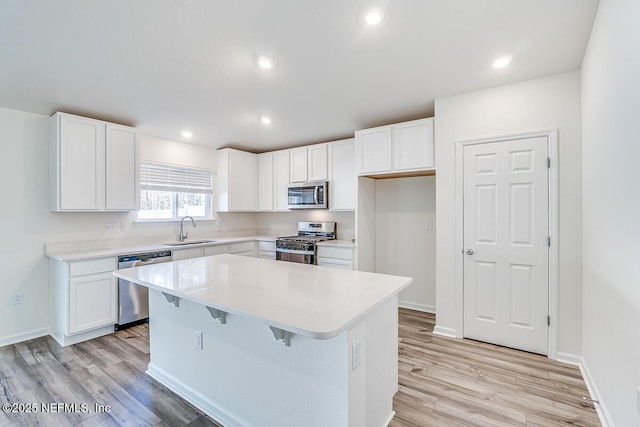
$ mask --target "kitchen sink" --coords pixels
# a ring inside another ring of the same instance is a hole
[[[191,241],[177,242],[163,243],[164,246],[184,246],[198,244],[209,243],[213,243],[218,242],[215,240],[195,240]]]

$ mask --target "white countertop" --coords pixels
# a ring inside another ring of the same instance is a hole
[[[311,265],[224,254],[125,269],[115,271],[114,275],[144,286],[230,313],[250,318],[287,331],[316,339],[329,339],[360,322],[374,307],[396,294],[412,282],[412,278],[356,271],[327,268]]]
[[[275,242],[277,236],[253,235],[255,236],[231,237],[215,237],[210,239],[197,237],[192,238],[192,240],[214,240],[215,242],[174,246],[162,244],[157,244],[134,246],[127,246],[108,248],[95,248],[79,250],[63,251],[52,251],[46,250],[45,255],[50,258],[63,262],[83,260],[110,256],[114,256],[154,251],[167,250],[177,251],[177,250],[207,246],[212,246],[251,241],[268,241]]]
[[[355,248],[355,244],[353,241],[349,240],[326,240],[328,241],[318,242],[317,245],[318,246],[338,247],[351,248],[351,249]]]

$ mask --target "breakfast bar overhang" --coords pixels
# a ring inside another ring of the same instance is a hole
[[[398,292],[411,283],[411,278],[314,266],[233,255],[212,256],[119,270],[113,275],[149,288],[150,322],[150,360],[148,374],[225,426],[385,426],[394,415],[392,401],[398,387],[397,341],[398,337],[397,308]]]

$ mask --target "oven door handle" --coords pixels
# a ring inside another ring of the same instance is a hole
[[[314,255],[315,253],[314,251],[294,250],[292,249],[276,248],[276,252],[287,253],[295,254],[308,255]]]

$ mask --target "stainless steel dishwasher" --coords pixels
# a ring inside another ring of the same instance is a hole
[[[116,328],[118,330],[146,321],[149,315],[148,298],[148,288],[135,284],[123,279],[119,278],[118,284],[119,313]],[[162,251],[122,255],[118,257],[118,269],[134,267],[171,261],[171,250],[164,250]]]

